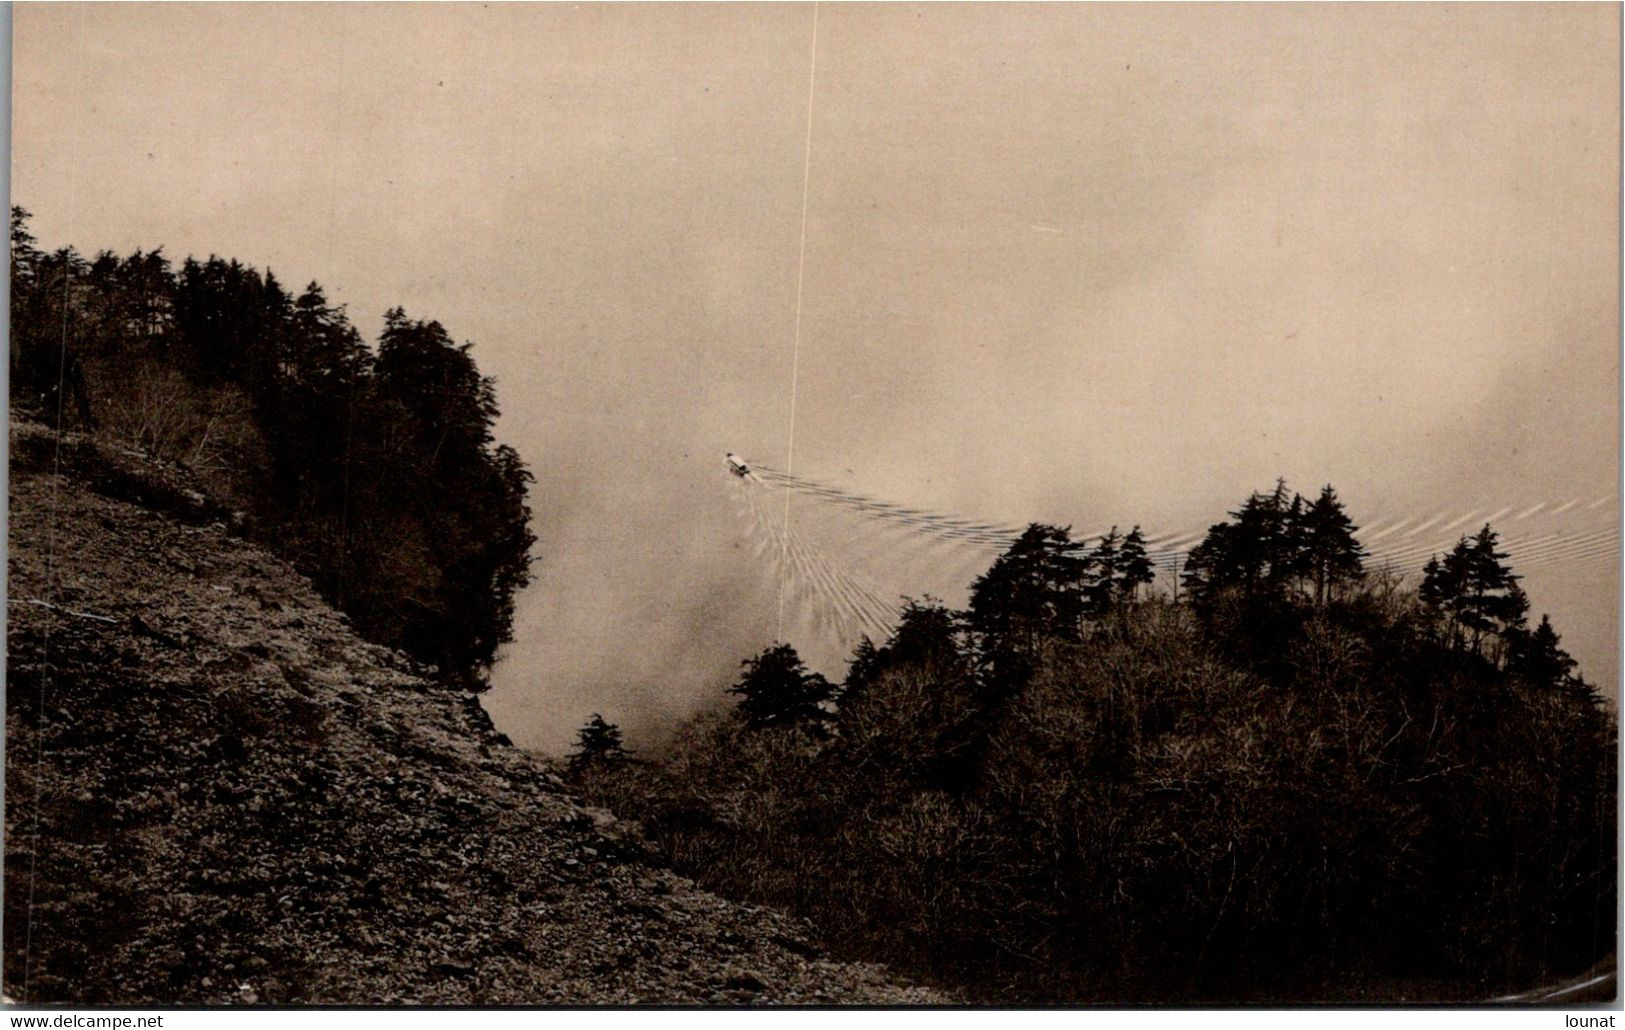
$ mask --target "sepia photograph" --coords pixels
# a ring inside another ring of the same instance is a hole
[[[15,1010],[626,1009],[1617,1009],[1621,599],[1621,14],[1620,4],[832,3],[18,3],[11,5],[2,1007]]]

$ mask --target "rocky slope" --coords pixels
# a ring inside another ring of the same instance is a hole
[[[401,655],[366,643],[283,562],[232,534],[229,517],[188,485],[184,475],[26,425],[12,426],[6,709],[4,989],[9,999],[34,1003],[182,1004],[676,1004],[933,1003],[941,996],[895,983],[880,969],[824,960],[790,917],[712,897],[645,857],[634,832],[573,800],[543,762],[512,747],[493,730],[475,698],[439,687]]]

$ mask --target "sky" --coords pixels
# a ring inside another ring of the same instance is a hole
[[[816,666],[838,676],[839,652],[795,597],[788,627],[777,616],[783,577],[759,504],[723,467],[726,450],[869,497],[989,522],[1201,528],[1280,475],[1306,493],[1333,482],[1357,523],[1584,499],[1554,531],[1616,526],[1619,465],[1620,9],[1614,5],[820,5],[145,5],[19,4],[14,15],[12,201],[29,209],[42,245],[237,257],[294,284],[319,280],[370,338],[391,306],[444,323],[497,381],[501,435],[532,465],[537,563],[485,703],[516,743],[558,752],[595,710],[645,741],[722,695],[742,659],[788,630]],[[1534,609],[1549,612],[1590,678],[1618,689],[1618,560],[1615,554],[1527,568]],[[895,595],[965,586],[963,555],[922,573],[870,527],[796,497],[787,518],[828,563]]]

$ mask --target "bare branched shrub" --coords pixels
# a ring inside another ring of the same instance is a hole
[[[234,386],[201,386],[171,364],[149,356],[130,354],[111,354],[90,359],[87,372],[101,436],[118,444],[140,451],[144,456],[190,469],[208,490],[230,503],[244,504],[263,468],[265,448],[249,412],[247,398]]]

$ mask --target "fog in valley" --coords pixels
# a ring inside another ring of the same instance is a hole
[[[501,435],[532,467],[537,563],[484,703],[516,743],[559,753],[594,711],[620,724],[638,747],[720,697],[743,659],[782,634],[833,678],[862,627],[857,599],[933,593],[954,605],[999,548],[839,499],[843,496],[997,528],[1044,520],[1088,534],[1139,523],[1172,552],[1278,476],[1308,496],[1332,482],[1375,553],[1414,574],[1428,554],[1493,521],[1538,613],[1549,612],[1586,676],[1614,697],[1618,670],[1618,7],[828,6],[804,5],[643,6],[21,6],[15,9],[13,202],[30,209],[41,246],[234,255],[294,284],[318,279],[369,336],[390,306],[443,322],[496,381]],[[730,475],[725,452],[762,466],[763,477]]]

